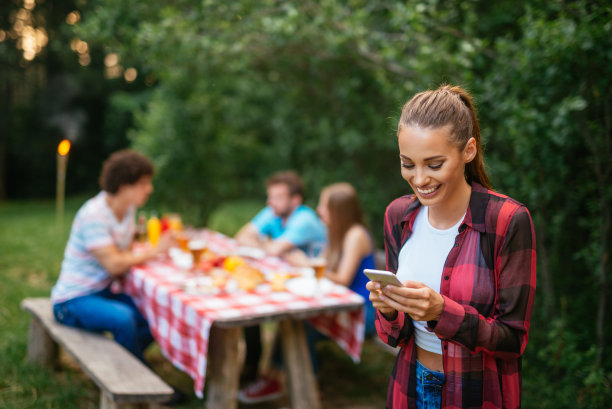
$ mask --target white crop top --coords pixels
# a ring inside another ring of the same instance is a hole
[[[441,230],[434,228],[428,220],[428,207],[423,206],[416,216],[411,237],[407,241],[399,252],[397,276],[401,282],[408,280],[421,282],[439,293],[444,264],[453,245],[464,216],[460,219],[458,223],[449,229]],[[426,330],[427,323],[423,321],[413,321],[415,329],[415,339],[416,345],[430,352],[442,354],[441,342],[435,333]]]

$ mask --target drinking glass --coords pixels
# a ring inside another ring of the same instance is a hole
[[[189,250],[193,257],[193,264],[194,270],[197,270],[201,260],[202,256],[207,248],[207,243],[205,239],[201,238],[194,238],[189,241],[188,246]]]
[[[317,284],[316,285],[316,296],[320,296],[320,283],[325,274],[327,264],[327,260],[323,256],[323,252],[325,247],[324,243],[312,243],[308,246],[307,251],[308,261],[309,265],[314,271]]]

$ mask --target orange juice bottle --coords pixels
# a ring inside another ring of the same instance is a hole
[[[161,222],[156,213],[152,213],[152,214],[147,223],[147,233],[148,239],[152,246],[155,247],[160,237],[162,228]]]

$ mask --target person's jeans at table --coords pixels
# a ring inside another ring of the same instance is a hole
[[[63,324],[96,332],[108,331],[113,334],[115,341],[127,349],[144,363],[143,353],[146,348],[153,340],[147,321],[140,312],[132,299],[128,295],[120,293],[112,293],[108,288],[98,292],[68,300],[54,305],[53,311],[57,321]]]

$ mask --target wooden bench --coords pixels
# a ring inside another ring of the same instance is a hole
[[[100,409],[123,409],[152,408],[155,403],[168,401],[174,390],[150,369],[119,344],[104,335],[62,325],[55,320],[52,310],[52,305],[49,298],[29,298],[22,301],[21,308],[30,312],[33,316],[30,325],[27,358],[29,362],[37,362],[47,366],[54,366],[57,361],[58,351],[58,344],[73,357],[80,366],[99,388],[101,392]]]

